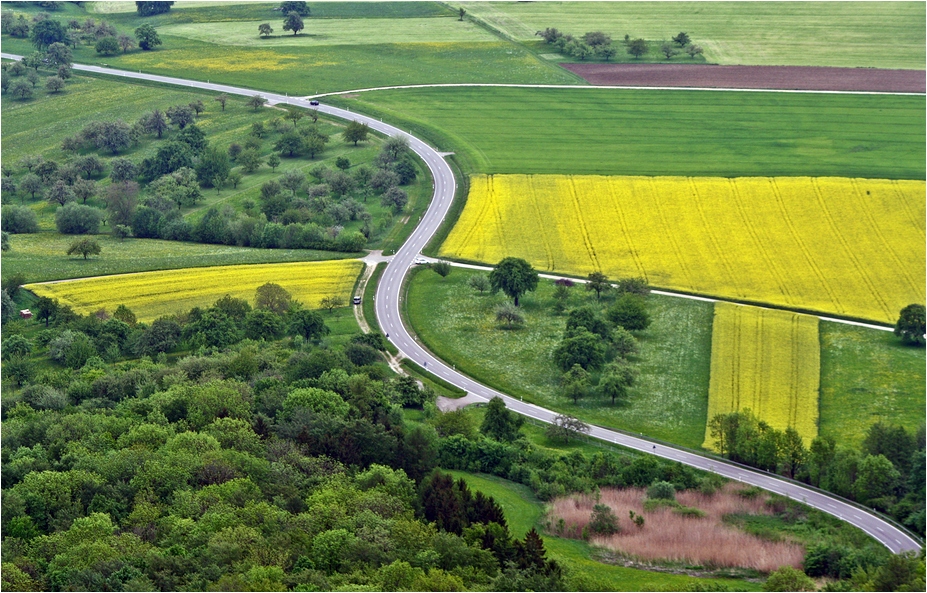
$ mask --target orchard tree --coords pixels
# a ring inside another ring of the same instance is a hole
[[[564,394],[572,399],[575,405],[579,399],[584,396],[589,389],[590,385],[589,373],[580,364],[575,364],[561,377],[561,384]]]
[[[490,289],[491,285],[488,276],[483,273],[479,273],[472,276],[468,279],[468,285],[475,290],[476,290],[481,294]]]
[[[21,79],[12,83],[10,87],[9,92],[12,96],[20,100],[26,100],[32,98],[34,92],[33,87],[28,80]]]
[[[921,304],[910,304],[901,310],[900,315],[894,330],[894,334],[902,339],[903,342],[921,346],[925,345],[925,315],[925,306]]]
[[[356,147],[359,142],[367,141],[370,129],[366,124],[355,121],[351,121],[346,127],[343,136],[345,142],[352,142]]]
[[[113,225],[130,225],[134,219],[137,206],[137,196],[139,192],[139,186],[135,181],[127,180],[126,181],[114,182],[107,187],[103,198],[109,213],[109,218]]]
[[[691,40],[689,36],[685,32],[681,32],[672,38],[672,40],[677,46],[681,48],[686,46],[690,44]]]
[[[601,393],[607,397],[610,397],[613,406],[617,400],[621,401],[625,400],[628,394],[628,390],[633,384],[637,374],[636,370],[628,362],[623,359],[618,359],[606,366],[598,386]]]
[[[286,31],[293,31],[294,36],[304,29],[304,24],[302,19],[298,13],[292,10],[291,12],[287,13],[284,21],[283,30]]]
[[[71,66],[73,62],[73,56],[72,51],[68,46],[63,43],[52,43],[45,52],[45,59],[50,66],[56,69],[62,66]]]
[[[269,23],[263,23],[259,25],[259,36],[264,37],[271,35],[274,31],[272,27]]]
[[[169,12],[171,7],[175,3],[172,1],[136,1],[137,11],[138,15],[144,17],[151,16],[164,13]]]
[[[153,50],[155,47],[162,44],[161,40],[155,29],[152,25],[146,23],[135,29],[134,33],[140,48],[145,51]]]
[[[167,109],[166,114],[172,124],[183,130],[186,126],[194,123],[195,119],[195,111],[188,105],[176,105]]]
[[[71,187],[63,181],[59,180],[46,191],[45,198],[48,202],[62,206],[77,199]]]
[[[698,55],[701,55],[705,52],[701,46],[693,44],[689,44],[685,49],[686,53],[693,59]]]
[[[333,295],[327,296],[320,300],[320,307],[327,309],[331,314],[334,308],[340,307],[344,305],[344,302],[341,297]]]
[[[640,59],[644,55],[648,53],[649,47],[646,41],[642,38],[638,38],[630,41],[627,46],[627,53],[636,59]]]
[[[132,38],[124,34],[122,34],[117,37],[117,42],[123,53],[125,53],[129,50],[135,47],[135,43]]]
[[[55,43],[65,43],[67,40],[67,32],[65,28],[59,21],[48,18],[39,21],[33,25],[30,37],[33,44],[38,50],[43,50],[51,45]]]
[[[120,51],[119,43],[115,37],[104,37],[97,41],[95,48],[96,52],[102,55],[107,56],[114,55]]]
[[[250,100],[246,103],[256,111],[265,104],[269,100],[259,95],[255,95],[248,99]]]
[[[225,111],[226,103],[229,97],[227,94],[223,93],[214,98],[220,105],[223,112]]]
[[[586,289],[588,291],[595,291],[597,299],[601,299],[601,293],[611,290],[612,286],[605,274],[599,271],[590,273],[587,278]]]
[[[311,12],[310,8],[305,1],[285,1],[280,4],[279,9],[283,14],[288,14],[291,12],[295,12],[301,16],[309,16]]]
[[[36,192],[41,191],[42,187],[42,182],[39,176],[31,172],[24,175],[20,182],[19,190],[24,193],[29,193],[34,201]]]
[[[86,260],[89,255],[99,255],[101,252],[101,248],[97,241],[90,237],[80,237],[71,244],[67,250],[67,255],[79,254]]]
[[[534,291],[538,283],[538,274],[525,259],[509,257],[502,260],[492,271],[489,275],[490,282],[493,290],[500,290],[513,299],[515,306],[519,306],[519,297],[527,292]]]
[[[49,76],[45,81],[45,89],[50,93],[60,93],[64,88],[64,81],[60,77],[56,76]]]
[[[664,42],[661,46],[660,50],[664,55],[666,60],[670,60],[671,58],[679,53],[679,50],[675,48],[672,44]]]
[[[41,296],[36,301],[33,307],[37,320],[44,320],[46,328],[49,326],[50,319],[55,315],[59,308],[59,303],[57,299],[53,299],[49,297]]]

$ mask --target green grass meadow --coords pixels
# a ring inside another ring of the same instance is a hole
[[[392,85],[468,82],[494,82],[560,84],[586,84],[578,77],[535,55],[530,49],[504,39],[484,27],[456,19],[456,10],[431,2],[376,3],[372,2],[332,2],[310,5],[312,16],[304,19],[305,29],[297,36],[283,30],[283,15],[272,10],[274,3],[184,7],[179,3],[168,13],[142,19],[133,12],[85,13],[72,5],[52,14],[52,18],[104,18],[129,35],[143,22],[157,27],[163,44],[154,51],[135,50],[111,56],[99,56],[91,46],[81,45],[74,51],[75,63],[107,64],[112,67],[230,84],[242,87],[300,95]],[[27,40],[3,37],[4,51],[25,54],[35,50]],[[259,38],[257,25],[263,22],[270,23],[275,32],[268,39]],[[13,12],[37,13],[37,9],[16,7]],[[112,6],[105,9],[123,10],[125,6]]]
[[[785,93],[586,89],[463,88],[428,88],[369,92],[358,96],[326,100],[361,111],[372,111],[424,131],[440,149],[463,154],[473,173],[741,176],[828,176],[921,179],[925,178],[924,97],[798,94]]]
[[[668,40],[681,31],[687,32],[695,43],[703,47],[707,61],[724,64],[771,65],[791,65],[925,69],[925,7],[923,3],[911,2],[646,2],[462,2],[467,11],[508,37],[524,42],[536,40],[535,32],[550,27],[578,37],[589,31],[604,31],[618,43],[626,35],[653,40]]]
[[[65,252],[75,237],[54,233],[43,232],[34,234],[11,235],[11,250],[2,254],[3,276],[22,272],[29,283],[106,275],[172,269],[229,265],[326,260],[356,257],[356,254],[309,250],[265,249],[134,238],[120,240],[109,235],[100,235],[95,238],[102,248],[101,254],[85,260],[78,256],[67,256]]]
[[[890,332],[875,331],[836,323],[822,321],[820,325],[821,357],[820,435],[833,437],[840,445],[857,447],[861,444],[869,427],[877,422],[904,426],[912,433],[925,423],[925,394],[925,349],[905,345]]]
[[[518,330],[498,330],[492,310],[506,299],[501,295],[480,295],[466,285],[471,271],[456,269],[445,279],[425,269],[413,275],[408,287],[408,320],[424,343],[440,357],[474,378],[512,395],[551,409],[579,417],[588,422],[645,434],[697,449],[703,441],[707,410],[711,341],[712,304],[651,295],[649,301],[653,325],[640,334],[640,354],[635,359],[641,374],[626,404],[612,406],[610,401],[596,396],[588,396],[575,404],[559,392],[560,372],[550,356],[565,328],[566,317],[551,314],[553,282],[541,280],[538,291],[522,298],[526,327]],[[594,300],[594,295],[576,286],[569,307]]]

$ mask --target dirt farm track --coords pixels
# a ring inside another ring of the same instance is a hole
[[[789,90],[879,92],[926,93],[925,70],[891,70],[887,69],[787,66],[736,66],[673,64],[588,64],[566,63],[561,65],[594,85],[762,89]]]

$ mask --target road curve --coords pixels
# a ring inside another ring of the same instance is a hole
[[[470,393],[487,400],[500,396],[509,408],[517,413],[550,424],[558,413],[513,398],[477,382],[443,363],[420,345],[403,324],[400,314],[403,282],[415,258],[435,233],[448,212],[456,191],[456,182],[451,168],[435,149],[404,131],[375,119],[345,110],[323,105],[311,107],[308,100],[272,93],[263,93],[250,89],[170,77],[117,70],[111,68],[75,64],[73,69],[245,96],[262,95],[272,104],[285,103],[308,108],[341,118],[360,122],[383,134],[407,138],[411,148],[429,168],[434,181],[434,193],[432,201],[416,229],[388,264],[378,285],[375,300],[377,319],[382,329],[402,354],[426,368],[429,372]],[[794,499],[839,518],[861,529],[895,553],[921,549],[920,544],[905,532],[874,514],[822,492],[788,481],[777,476],[693,453],[593,425],[589,433],[592,437],[704,470]],[[0,53],[0,58],[21,59],[18,55]]]

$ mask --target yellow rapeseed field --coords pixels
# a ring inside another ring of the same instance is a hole
[[[804,177],[742,178],[628,177],[544,175],[473,176],[466,208],[441,250],[443,256],[494,263],[507,256],[524,257],[538,269],[583,275],[600,270],[610,277],[644,276],[653,286],[894,323],[904,305],[925,300],[925,185],[923,181]]]
[[[719,302],[715,304],[709,389],[708,420],[716,415],[749,408],[760,419],[779,430],[792,426],[799,432],[807,447],[818,432],[820,369],[819,321],[816,317],[788,312]],[[706,426],[705,447],[710,447],[712,442]]]
[[[25,285],[27,289],[38,295],[55,298],[82,314],[92,313],[104,308],[111,313],[121,304],[131,309],[140,321],[149,322],[161,316],[184,312],[195,306],[207,307],[226,294],[246,300],[253,305],[256,289],[267,282],[279,284],[306,307],[317,308],[321,300],[328,296],[339,296],[347,304],[354,284],[364,264],[357,260],[338,260],[333,261],[223,266],[170,270],[109,276],[61,282]]]

